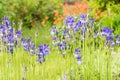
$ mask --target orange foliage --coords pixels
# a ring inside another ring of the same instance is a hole
[[[64,15],[63,13],[64,16],[71,15],[75,14],[73,15],[77,14],[86,13],[87,11],[87,7],[89,6],[87,2],[77,2],[72,5],[65,4],[64,7],[64,13],[63,11]]]
[[[97,19],[104,16],[104,12],[103,12],[99,9],[93,9],[96,11],[95,18]]]
[[[63,15],[59,15],[59,12],[56,10],[54,10],[54,20],[53,24],[62,24],[63,23],[63,19],[67,16],[70,15],[74,15],[84,13],[88,12],[87,11],[88,3],[86,2],[76,2],[72,5],[66,4],[62,5],[64,4],[57,5],[60,7],[63,7]]]
[[[54,10],[54,16],[58,16],[59,13],[58,10]]]
[[[44,19],[41,23],[41,25],[45,25],[45,21]]]
[[[61,4],[57,6],[61,7],[59,6],[63,7],[63,13],[61,16],[58,11],[59,10],[54,10],[54,20],[53,24],[62,24],[63,22],[63,20],[66,16],[71,15],[76,15],[80,14],[87,13],[87,10],[89,6],[88,2],[75,2],[75,3],[71,5],[69,4],[63,4],[65,5]],[[105,15],[104,14],[100,9],[99,9],[95,8],[92,10],[96,11],[94,18],[95,16],[95,18],[99,18]]]
[[[48,20],[50,18],[47,16],[46,15],[45,20]]]

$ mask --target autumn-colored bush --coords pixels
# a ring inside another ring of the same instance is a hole
[[[78,15],[84,13],[88,12],[87,11],[88,6],[89,6],[88,2],[83,1],[85,2],[73,2],[71,5],[69,2],[62,4],[59,5],[63,7],[63,14],[62,15],[58,13],[60,12],[57,10],[54,11],[54,23],[52,24],[57,24],[55,23],[60,24],[64,23],[63,22],[63,20],[66,16],[71,15]]]

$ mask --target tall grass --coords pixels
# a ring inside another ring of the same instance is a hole
[[[98,38],[93,38],[94,30],[90,28],[91,29],[88,29],[86,33],[86,37],[83,41],[79,40],[75,40],[75,37],[79,37],[73,35],[73,40],[67,41],[67,44],[69,44],[71,49],[65,50],[65,56],[62,55],[61,52],[56,45],[52,46],[52,44],[50,40],[49,41],[50,35],[49,28],[45,27],[38,27],[38,36],[36,37],[35,35],[36,29],[34,29],[28,30],[23,28],[23,36],[25,37],[29,37],[29,35],[34,42],[37,47],[38,43],[44,43],[46,42],[51,43],[50,45],[51,50],[50,55],[44,56],[46,57],[44,63],[38,64],[36,61],[36,55],[28,55],[30,54],[26,51],[24,51],[22,47],[18,48],[15,49],[14,54],[10,54],[6,52],[0,52],[0,80],[22,80],[22,78],[25,78],[27,80],[112,80],[116,79],[119,80],[120,65],[119,60],[120,62],[120,55],[116,55],[117,53],[113,51],[119,51],[119,46],[115,46],[115,50],[112,51],[109,47],[108,49],[104,44],[105,40],[106,39],[101,36]],[[77,64],[77,59],[73,57],[74,52],[74,48],[77,48],[75,47],[79,47],[81,51],[80,53],[81,59],[81,64]],[[73,34],[72,31],[69,33]]]

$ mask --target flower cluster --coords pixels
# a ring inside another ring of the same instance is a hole
[[[118,34],[116,37],[116,44],[120,44],[120,36]]]
[[[21,36],[22,32],[21,30],[15,31],[15,29],[10,26],[10,23],[7,17],[3,17],[2,20],[2,24],[0,26],[0,38],[1,42],[0,40],[1,44],[0,45],[3,45],[1,47],[3,48],[4,45],[4,51],[6,51],[12,54],[13,54],[14,50],[14,46],[15,47],[19,44],[20,44],[19,40]]]
[[[101,35],[106,37],[106,41],[105,45],[111,48],[112,49],[113,49],[115,44],[113,34],[113,30],[109,29],[111,28],[105,27],[103,28],[101,33],[103,34]]]
[[[89,15],[83,14],[82,13],[79,17],[77,16],[67,16],[62,27],[58,28],[59,27],[53,26],[51,29],[51,34],[53,38],[53,42],[52,42],[53,44],[58,46],[58,49],[63,53],[61,54],[65,54],[66,52],[66,50],[68,50],[72,52],[74,56],[79,62],[80,64],[81,62],[81,56],[80,49],[84,48],[83,47],[83,44],[78,45],[78,44],[84,42],[86,38],[87,39],[89,40],[90,38],[94,39],[93,41],[100,37],[101,37],[101,39],[105,38],[107,40],[103,41],[105,42],[105,47],[107,46],[109,48],[113,50],[115,45],[115,44],[119,44],[120,42],[120,36],[117,35],[116,38],[116,43],[113,35],[113,30],[109,29],[111,28],[105,27],[100,30],[95,28],[97,27],[93,27],[96,25],[95,22],[94,18],[89,17]],[[96,44],[95,47],[97,47]],[[75,47],[80,47],[78,48]],[[90,43],[89,45],[91,45]]]
[[[49,46],[47,44],[39,45],[38,48],[36,48],[34,42],[32,41],[28,38],[23,38],[22,36],[22,32],[21,27],[19,30],[15,31],[15,29],[11,27],[9,19],[7,17],[3,17],[2,22],[2,24],[0,26],[0,45],[1,45],[0,49],[1,47],[0,51],[4,51],[8,52],[12,54],[14,53],[14,49],[17,47],[21,47],[22,46],[24,50],[25,51],[26,51],[31,55],[37,54],[36,55],[37,59],[35,60],[39,63],[40,63],[44,61],[45,61],[45,56],[50,53],[49,50]],[[2,49],[3,48],[5,49]]]
[[[33,42],[29,39],[25,38],[23,38],[21,39],[24,50],[29,52],[31,55],[34,54],[35,54],[35,46]]]
[[[45,56],[51,54],[49,52],[49,48],[47,44],[40,45],[39,43],[39,47],[37,53],[37,62],[40,63],[44,62],[45,60]]]
[[[81,61],[80,50],[79,48],[75,48],[75,52],[74,50],[75,53],[73,54],[76,59],[77,59],[77,63],[80,64],[81,64]]]

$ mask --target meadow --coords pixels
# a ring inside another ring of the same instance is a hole
[[[109,9],[104,11],[103,11],[98,8],[95,10],[98,12],[92,11],[90,11],[86,9],[90,4],[93,4],[91,2],[83,3],[85,2],[79,3],[76,2],[75,5],[69,6],[66,4],[59,4],[59,8],[62,5],[64,9],[63,13],[64,11],[63,17],[62,14],[58,11],[60,10],[54,10],[53,8],[53,13],[49,15],[54,15],[51,19],[48,14],[42,14],[41,12],[42,17],[39,19],[44,19],[39,21],[36,18],[32,16],[31,18],[27,17],[29,19],[28,20],[24,22],[24,18],[22,18],[23,22],[19,22],[15,24],[15,23],[11,21],[14,19],[16,20],[15,16],[12,18],[8,16],[5,16],[1,17],[0,28],[0,80],[120,80],[120,40],[119,21],[120,21],[117,17],[119,16],[119,14],[117,15],[116,11],[110,12]],[[36,23],[28,25],[29,21],[33,21],[33,23],[35,18],[35,22]],[[56,1],[52,3],[61,3]],[[66,8],[67,9],[72,9],[67,12]],[[27,14],[25,11],[26,17],[28,13],[29,15],[29,10]],[[81,11],[78,9],[82,7]],[[29,5],[30,4],[27,4],[27,9]],[[33,26],[29,28],[28,26]],[[111,7],[112,11],[113,7]],[[109,5],[108,8],[110,8]],[[53,17],[53,22],[52,20]]]

